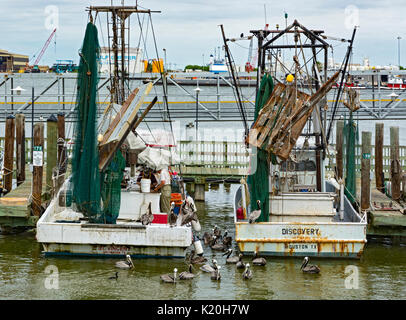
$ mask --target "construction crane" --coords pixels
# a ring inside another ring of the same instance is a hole
[[[38,64],[46,50],[53,37],[56,32],[56,27],[52,32],[51,34],[44,45],[41,51],[34,62],[33,65],[27,65],[27,70],[28,68],[31,72],[34,70],[38,71],[39,73]]]

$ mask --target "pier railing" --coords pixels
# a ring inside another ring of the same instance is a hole
[[[233,176],[244,176],[247,172],[249,164],[249,158],[250,154],[244,143],[240,142],[224,141],[192,141],[182,140],[177,142],[177,150],[183,170],[182,172],[191,175]],[[383,146],[383,170],[387,175],[390,171],[390,144]],[[26,163],[31,163],[31,138],[25,138],[25,155]],[[406,146],[399,146],[401,168],[406,168]],[[356,169],[360,173],[361,163],[361,145],[356,145]],[[336,163],[335,154],[330,151],[330,161],[327,156],[326,169],[333,170]],[[375,170],[375,151],[372,147],[371,158],[371,171]],[[4,137],[0,137],[0,148],[4,151]],[[45,139],[44,158],[46,161],[46,139]],[[73,148],[68,148],[68,157],[71,153]],[[330,145],[330,150],[334,149],[335,145]]]

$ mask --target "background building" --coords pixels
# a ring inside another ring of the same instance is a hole
[[[19,54],[11,53],[5,50],[0,50],[0,72],[19,72],[20,69],[24,70],[29,60],[29,56]]]
[[[139,48],[129,48],[129,56],[126,51],[125,60],[125,64],[126,72],[133,73],[140,73],[144,71],[144,64],[142,61],[142,57],[143,51]],[[111,64],[111,73],[114,69],[114,56],[111,51],[109,58],[109,47],[101,47],[100,54],[100,72],[105,73],[110,72],[109,60]],[[121,55],[119,52],[118,57],[119,65],[121,65]],[[127,63],[129,59],[129,64]],[[129,70],[126,69],[129,68]]]

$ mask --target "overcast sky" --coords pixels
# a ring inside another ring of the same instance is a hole
[[[368,57],[372,65],[398,64],[398,36],[402,37],[401,44],[401,64],[406,65],[406,0],[374,0],[348,1],[312,0],[300,1],[286,0],[282,1],[232,0],[138,0],[139,5],[154,10],[162,11],[152,15],[159,55],[163,55],[162,49],[166,48],[168,63],[176,63],[178,67],[190,64],[202,64],[204,59],[207,64],[209,55],[214,53],[214,48],[223,45],[219,24],[223,24],[227,37],[237,37],[241,33],[248,34],[249,30],[263,28],[265,23],[265,14],[264,5],[266,5],[266,22],[270,24],[271,29],[277,24],[285,26],[284,12],[288,12],[288,25],[295,19],[310,29],[324,30],[326,35],[338,37],[351,38],[353,24],[357,23],[360,27],[357,32],[354,48],[353,62],[361,63],[363,57]],[[0,0],[0,49],[32,56],[39,52],[52,31],[47,29],[53,23],[52,16],[54,5],[58,10],[58,27],[56,37],[56,46],[53,40],[39,63],[52,65],[56,59],[72,59],[78,62],[78,51],[81,46],[88,17],[84,7],[91,5],[109,5],[111,0],[67,0],[55,1],[33,0],[29,1],[15,0]],[[244,64],[247,58],[249,42],[245,41],[230,45],[237,64]],[[334,58],[341,61],[347,45],[335,42],[331,42],[334,46]],[[135,28],[131,36],[131,46],[137,46],[139,37]],[[149,58],[155,58],[151,45],[151,33],[149,33]],[[103,29],[103,36],[99,34],[101,45],[106,42],[106,33]],[[126,0],[125,5],[135,5],[135,0]],[[103,14],[101,22],[104,27],[106,19]],[[136,21],[134,16],[133,20],[134,26]]]

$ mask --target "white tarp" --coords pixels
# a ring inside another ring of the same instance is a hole
[[[150,168],[156,170],[160,170],[174,164],[178,163],[179,159],[175,152],[163,149],[148,147],[138,155],[138,163],[147,165]]]
[[[146,146],[146,145],[140,137],[135,135],[133,132],[130,132],[127,137],[127,142],[130,150],[141,151],[145,150]]]

